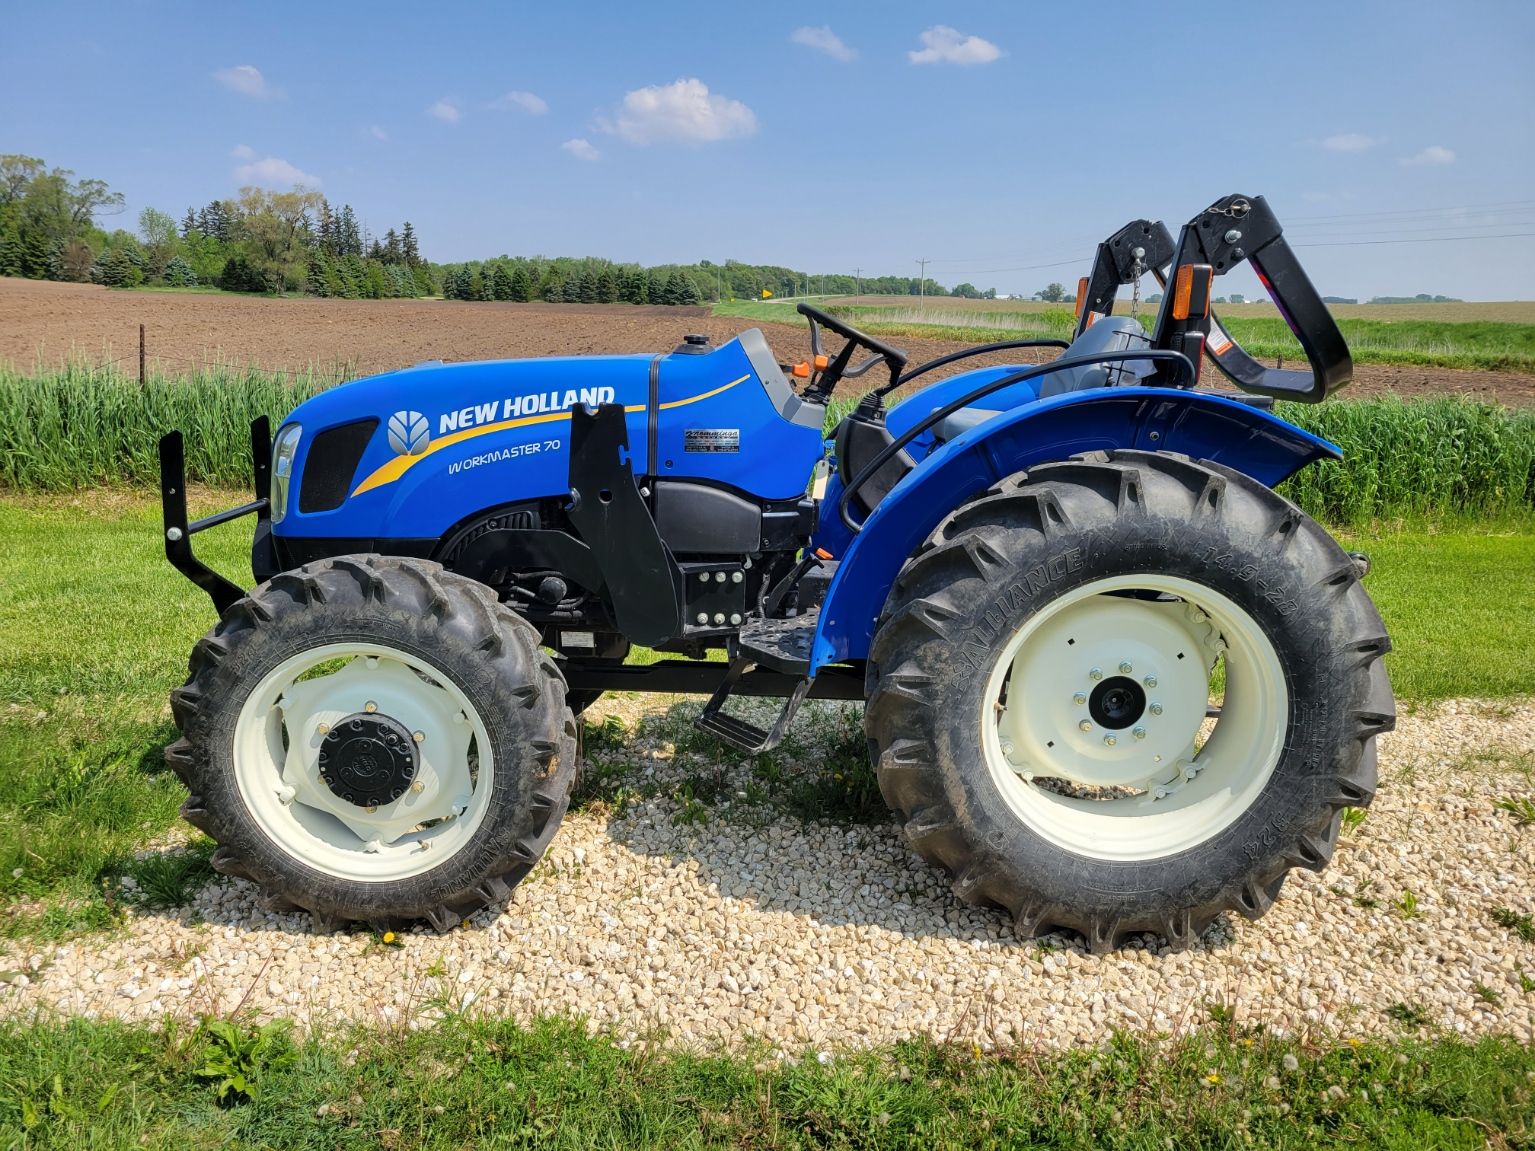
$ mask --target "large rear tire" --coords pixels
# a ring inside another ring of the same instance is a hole
[[[1394,724],[1394,705],[1382,658],[1390,641],[1353,562],[1320,526],[1274,492],[1232,469],[1167,454],[1123,451],[1085,455],[1016,475],[951,513],[902,570],[886,605],[869,659],[866,729],[883,794],[922,857],[947,869],[962,900],[1006,907],[1025,936],[1060,927],[1079,930],[1095,952],[1113,949],[1130,933],[1157,932],[1178,945],[1194,940],[1225,909],[1256,919],[1270,906],[1292,866],[1321,870],[1332,856],[1344,808],[1368,805],[1376,784],[1375,736]]]
[[[445,930],[486,904],[502,901],[544,853],[566,809],[576,768],[575,724],[564,698],[564,681],[533,627],[500,604],[490,589],[429,562],[374,554],[324,560],[276,576],[237,602],[192,652],[188,682],[172,693],[173,713],[183,735],[165,754],[191,793],[181,813],[219,843],[214,868],[259,883],[273,905],[307,908],[323,928],[360,920],[384,928],[423,918]]]

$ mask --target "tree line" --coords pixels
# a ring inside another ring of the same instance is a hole
[[[994,298],[996,293],[965,283],[949,289],[933,280],[899,276],[811,275],[791,268],[734,261],[646,266],[597,258],[499,257],[440,265],[422,258],[417,232],[409,221],[371,236],[350,205],[333,205],[317,191],[242,188],[237,196],[186,210],[180,220],[153,207],[140,211],[135,232],[103,223],[124,210],[124,197],[101,180],[86,179],[27,155],[0,155],[0,275],[95,283],[115,287],[207,285],[238,292],[301,292],[321,297],[387,298],[441,295],[449,299],[694,305],[707,302],[784,296],[865,294]]]

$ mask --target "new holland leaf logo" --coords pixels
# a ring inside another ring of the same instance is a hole
[[[424,452],[430,440],[429,422],[421,413],[414,411],[399,411],[390,416],[387,425],[388,443],[398,455],[418,455]]]

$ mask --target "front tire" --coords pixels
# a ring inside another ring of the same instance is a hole
[[[490,589],[426,561],[363,554],[321,561],[274,577],[237,602],[193,651],[187,684],[172,693],[173,713],[183,735],[165,754],[191,793],[181,813],[218,843],[214,868],[258,883],[272,906],[307,908],[323,928],[360,920],[382,928],[424,918],[445,930],[486,904],[502,901],[544,853],[567,807],[576,768],[575,723],[565,702],[563,680],[532,626],[498,603]]]
[[[951,513],[897,577],[871,650],[866,728],[882,791],[921,856],[949,870],[962,900],[1007,907],[1025,936],[1062,926],[1081,932],[1095,952],[1114,948],[1129,934],[1148,930],[1187,944],[1228,908],[1254,919],[1268,909],[1292,866],[1321,870],[1331,857],[1345,807],[1368,805],[1376,784],[1374,737],[1394,724],[1394,704],[1381,658],[1391,645],[1353,562],[1322,528],[1277,494],[1232,469],[1163,453],[1095,453],[1016,475]],[[1217,697],[1223,706],[1212,726],[1205,709]]]

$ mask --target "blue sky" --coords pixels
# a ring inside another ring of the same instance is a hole
[[[915,274],[921,256],[936,279],[1022,293],[1084,273],[1094,242],[1141,214],[1176,225],[1225,192],[1265,193],[1296,243],[1329,244],[1300,252],[1323,291],[1343,295],[1430,292],[1485,299],[1535,297],[1535,90],[1535,3],[1072,4],[979,2],[398,5],[120,3],[61,7],[4,0],[0,30],[0,151],[23,152],[107,181],[128,196],[127,225],[144,204],[175,212],[235,192],[241,183],[311,182],[380,231],[409,217],[430,259],[455,260],[501,253],[595,255],[646,262],[737,259],[817,269]]]

